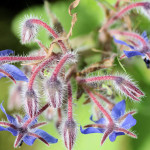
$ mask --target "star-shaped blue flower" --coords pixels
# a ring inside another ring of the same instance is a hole
[[[126,107],[125,100],[122,100],[122,101],[116,104],[113,108],[111,112],[111,116],[114,122],[114,125],[112,125],[113,130],[108,134],[111,142],[115,141],[117,136],[127,134],[127,132],[126,131],[136,124],[136,120],[133,118],[131,114],[135,113],[134,111],[129,113],[125,114],[125,109]],[[81,127],[80,128],[81,133],[85,134],[96,133],[106,133],[106,131],[110,128],[108,122],[105,118],[102,118],[97,121],[94,121],[93,119],[93,115],[92,117],[91,115],[90,120],[94,122],[96,124],[85,125],[87,126],[84,126],[88,128],[84,129]]]
[[[26,115],[22,120],[21,117],[17,115],[16,118],[13,117],[7,114],[2,104],[1,103],[0,108],[6,116],[8,121],[9,122],[6,122],[0,121],[0,131],[7,131],[11,132],[13,136],[17,136],[15,141],[14,146],[15,147],[19,146],[22,142],[26,143],[28,145],[32,145],[37,138],[46,144],[49,145],[49,143],[57,143],[58,139],[57,139],[50,135],[46,132],[40,129],[38,129],[38,127],[43,125],[46,124],[45,122],[37,123],[37,119],[32,120],[28,125],[26,125],[30,118]]]
[[[14,82],[17,81],[23,81],[28,82],[28,79],[24,73],[19,69],[15,66],[13,65],[7,64],[2,62],[2,64],[0,64],[0,79],[3,77],[7,77],[11,78]],[[9,55],[14,53],[14,51],[8,49],[6,50],[0,51],[0,57],[9,56]]]
[[[138,48],[136,46],[130,45],[123,41],[119,40],[114,37],[114,42],[119,44],[124,45],[130,48],[132,50],[130,51],[123,50],[125,51],[123,51],[124,53],[128,58],[139,55],[141,56],[145,56],[146,55],[145,50],[140,50],[142,51],[137,50]],[[144,31],[141,36],[145,41],[148,45],[149,40],[147,36],[147,35],[146,31]],[[141,43],[138,44],[141,45]]]

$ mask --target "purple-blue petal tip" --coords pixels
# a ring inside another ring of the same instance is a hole
[[[127,51],[125,50],[123,51],[124,53],[128,58],[139,55],[141,56],[145,56],[146,55],[138,51]]]

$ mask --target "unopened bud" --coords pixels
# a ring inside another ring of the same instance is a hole
[[[55,80],[51,79],[49,79],[46,83],[46,87],[50,103],[52,107],[57,108],[61,107],[64,93],[64,83],[60,81],[60,80],[56,78]]]
[[[68,150],[72,150],[74,144],[76,139],[77,127],[77,126],[74,120],[67,120],[64,125],[63,129],[63,133],[62,133],[65,145]]]
[[[139,89],[137,87],[134,83],[130,81],[131,80],[127,77],[126,76],[125,78],[128,78],[128,79],[124,79],[124,78],[124,77],[116,77],[115,78],[115,84],[116,84],[115,86],[119,91],[124,93],[126,95],[135,100],[139,101],[139,98],[142,96],[144,96],[144,93]]]
[[[35,37],[37,33],[37,25],[36,25],[32,23],[32,19],[28,19],[30,20],[26,20],[23,25],[22,30],[21,40],[23,44],[25,44],[31,42]]]
[[[36,115],[38,110],[38,99],[36,94],[34,90],[32,89],[28,89],[26,93],[27,105],[27,111],[30,117],[32,117]]]

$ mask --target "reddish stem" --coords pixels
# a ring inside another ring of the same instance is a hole
[[[51,78],[55,80],[57,77],[59,73],[63,66],[70,56],[71,54],[70,53],[65,55],[64,55],[55,68],[51,77]]]
[[[31,77],[30,78],[28,86],[29,87],[27,88],[31,90],[33,86],[34,81],[36,77],[41,70],[42,69],[48,64],[56,58],[55,56],[51,56],[50,58],[45,61],[35,69]]]
[[[97,96],[108,104],[112,106],[114,106],[114,104],[105,97],[102,95],[96,92],[94,92],[95,96],[96,94]]]
[[[111,76],[110,74],[110,76],[106,76],[92,77],[84,79],[77,78],[77,80],[80,82],[78,83],[83,83],[94,82],[99,81],[110,80],[114,80],[118,77],[114,76]]]
[[[62,119],[62,117],[61,108],[59,108],[57,109],[58,117],[58,121],[61,121]]]
[[[30,19],[31,23],[37,24],[44,27],[46,29],[50,32],[55,39],[58,38],[59,38],[59,37],[55,31],[48,25],[44,22],[38,19]],[[64,44],[60,39],[58,42],[58,43],[62,49],[65,54],[67,51],[67,49]]]
[[[110,115],[109,114],[99,102],[95,97],[91,91],[89,89],[85,88],[84,87],[85,90],[93,101],[98,107],[100,110],[108,120],[110,124],[113,124],[113,121]]]
[[[116,14],[115,16],[114,16],[104,25],[103,26],[100,30],[101,31],[105,29],[106,29],[111,25],[118,19],[121,17],[127,12],[133,9],[134,8],[139,7],[143,7],[144,6],[146,2],[136,2],[138,3],[134,3],[129,5],[121,10],[117,13]]]
[[[0,61],[32,61],[37,60],[41,60],[46,56],[32,56],[34,57],[30,56],[32,57],[28,56],[30,57],[15,56],[3,56],[5,57],[0,57]]]

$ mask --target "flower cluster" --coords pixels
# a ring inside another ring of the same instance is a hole
[[[82,54],[78,51],[73,50],[69,45],[68,40],[69,36],[60,38],[56,31],[51,28],[48,24],[37,18],[29,17],[22,23],[21,40],[22,44],[33,42],[37,43],[41,49],[38,52],[42,51],[43,55],[40,53],[25,57],[21,56],[13,56],[14,52],[8,49],[6,50],[0,51],[0,78],[7,77],[14,81],[16,84],[11,94],[13,98],[10,98],[8,108],[13,108],[12,104],[18,103],[18,107],[23,104],[17,102],[23,96],[23,103],[25,113],[25,117],[21,118],[18,114],[14,117],[7,114],[1,103],[0,108],[7,118],[8,122],[0,121],[0,131],[9,131],[15,136],[17,136],[13,147],[21,146],[23,142],[31,146],[37,138],[48,145],[51,143],[57,143],[58,140],[44,131],[38,128],[46,124],[48,122],[42,122],[38,123],[39,116],[45,111],[46,117],[50,121],[54,116],[56,121],[56,126],[62,136],[65,146],[68,150],[72,150],[77,138],[77,131],[78,127],[73,114],[73,92],[74,90],[78,100],[84,92],[89,97],[85,103],[91,102],[98,109],[97,113],[102,113],[103,117],[98,118],[95,122],[92,115],[89,119],[95,123],[84,126],[87,129],[80,128],[81,133],[85,134],[96,133],[100,133],[104,134],[101,141],[101,146],[109,136],[110,141],[114,142],[117,136],[126,134],[134,138],[137,138],[136,134],[128,130],[133,126],[136,125],[136,120],[131,116],[137,112],[133,111],[125,113],[126,105],[125,100],[115,103],[112,99],[117,98],[117,93],[113,89],[131,99],[136,101],[140,101],[144,94],[130,78],[126,75],[115,75],[111,74],[107,75],[103,75],[103,74],[90,77],[86,77],[92,72],[97,71],[103,68],[107,68],[113,65],[107,66],[108,59],[104,59],[101,61],[91,65],[84,69],[79,70],[80,60]],[[125,56],[129,58],[137,55],[141,55],[149,68],[150,62],[150,47],[146,32],[141,35],[134,33],[125,31],[111,30],[107,28],[124,15],[124,13],[137,7],[142,7],[148,15],[150,11],[150,2],[140,2],[129,5],[117,13],[113,17],[109,16],[110,20],[102,27],[101,31],[103,30],[111,35],[118,34],[122,36],[126,36],[130,43],[128,45],[126,42],[119,40],[114,37],[115,42],[128,47],[132,50],[130,51],[124,51]],[[38,27],[43,27],[54,39],[49,47],[44,46],[41,41],[37,39]],[[26,64],[26,72],[24,68],[24,73],[14,65],[8,63],[23,62]],[[108,84],[104,81],[110,81],[113,83],[108,86],[112,89],[113,96],[108,98],[107,89],[102,86]],[[71,10],[79,4],[79,0],[75,0],[69,7],[69,11],[72,17]],[[60,51],[55,53],[54,44],[58,44]],[[41,99],[45,99],[46,103],[43,107],[40,107]],[[77,85],[77,89],[72,90],[72,85],[73,81]],[[119,8],[120,2],[121,1],[118,0],[114,8]],[[66,113],[64,119],[62,113]],[[128,39],[132,36],[134,40]],[[26,81],[26,85],[22,83]],[[71,31],[72,31],[73,26],[72,24]]]

